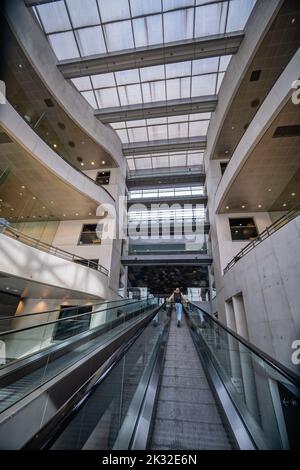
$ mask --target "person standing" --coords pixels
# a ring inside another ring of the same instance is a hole
[[[181,323],[182,311],[183,307],[182,303],[186,300],[179,288],[176,288],[171,296],[167,299],[169,302],[173,301],[175,305],[175,309],[177,318],[177,327],[180,327]]]

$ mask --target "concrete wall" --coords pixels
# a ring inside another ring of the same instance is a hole
[[[300,218],[298,217],[280,229],[237,262],[224,276],[224,297],[227,301],[238,294],[242,294],[247,317],[249,340],[283,364],[299,373],[299,366],[294,366],[291,361],[292,350],[291,345],[293,341],[300,338],[300,231]]]

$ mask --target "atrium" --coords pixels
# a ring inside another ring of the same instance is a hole
[[[0,119],[0,450],[149,450],[154,451],[231,450],[299,450],[300,398],[300,85],[300,1],[287,0],[5,0],[1,20]]]

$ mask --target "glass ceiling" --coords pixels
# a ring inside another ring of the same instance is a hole
[[[254,0],[69,0],[58,0],[35,6],[33,10],[58,60],[75,59],[96,54],[102,54],[172,42],[243,30],[247,20],[255,4]],[[231,57],[231,56],[214,57],[100,74],[72,79],[72,83],[94,109],[101,109],[134,105],[217,94]],[[124,143],[170,139],[181,137],[187,138],[206,135],[211,113],[203,113],[115,123],[111,124]],[[157,168],[198,165],[202,163],[203,152],[177,152],[149,155],[138,155],[127,158],[129,169]]]

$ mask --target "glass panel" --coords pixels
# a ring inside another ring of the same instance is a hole
[[[233,31],[244,30],[246,23],[251,12],[255,4],[255,0],[231,0],[229,6],[228,18],[227,23],[226,31]]]
[[[113,3],[107,0],[98,0],[98,3],[100,11],[102,22],[106,22],[129,18],[130,14],[128,0],[113,0]]]
[[[91,76],[92,83],[95,89],[96,88],[111,87],[115,86],[114,74],[112,73],[107,73],[103,74],[95,75]]]
[[[142,85],[143,99],[144,102],[161,101],[165,101],[166,97],[165,90],[165,82],[163,81],[156,81],[158,82],[143,83]]]
[[[134,47],[132,32],[131,25],[131,21],[119,21],[121,22],[111,23],[104,25],[104,31],[107,47],[109,52],[112,51],[122,50],[126,49],[130,49]],[[110,2],[109,3],[109,9],[112,10]]]
[[[157,168],[164,167],[168,167],[169,165],[169,158],[165,156],[166,157],[157,157],[153,156],[152,158],[153,164],[154,169],[156,166]]]
[[[139,85],[128,85],[126,86],[121,86],[118,88],[120,99],[121,105],[128,105],[132,104],[141,103],[142,101],[141,86]]]
[[[91,25],[100,24],[100,20],[96,0],[85,0],[83,3],[82,0],[66,0],[72,23],[74,28]]]
[[[192,74],[195,75],[203,74],[208,73],[218,72],[219,61],[219,57],[213,57],[209,58],[201,59],[197,60],[193,60],[192,65]]]
[[[115,72],[116,81],[117,85],[122,85],[138,83],[140,82],[139,75],[139,70],[137,69],[130,69],[132,70],[127,70],[123,71]]]
[[[131,10],[132,16],[138,16],[147,15],[153,13],[157,13],[161,11],[161,0],[149,0],[145,1],[137,0],[130,0]]]
[[[191,97],[190,96],[190,77],[184,77],[186,78],[171,79],[166,81],[167,85],[167,98],[168,100]]]
[[[151,158],[137,158],[135,161],[136,169],[143,169],[152,168]]]
[[[68,16],[64,1],[56,1],[56,2],[44,4],[37,7],[44,29],[46,33],[51,33],[71,29],[71,25]]]
[[[196,76],[192,77],[192,97],[197,96],[213,94],[215,93],[216,81],[217,74],[208,74],[210,75],[200,76]]]
[[[76,88],[80,91],[87,90],[91,90],[92,88],[92,87],[89,75],[85,77],[78,77],[80,78],[71,79],[71,80]]]
[[[164,30],[164,41],[169,42],[182,40],[189,39],[193,37],[193,31],[194,11],[193,7],[188,9],[179,10],[163,14]]]
[[[209,36],[215,34],[224,33],[225,29],[226,15],[228,5],[227,1],[210,5],[200,6],[196,8],[195,33],[195,37]]]
[[[127,159],[127,162],[129,170],[133,171],[134,169],[135,171],[135,166],[134,161],[133,159]]]
[[[117,92],[115,88],[106,88],[108,89],[96,90],[96,95],[99,105],[100,108],[111,107],[120,105],[118,96]]]
[[[97,109],[98,107],[93,91],[86,91],[81,93],[82,95],[94,109]]]
[[[186,62],[182,62],[171,64],[166,64],[165,69],[166,67],[166,78],[172,78],[177,77],[186,76],[191,74],[191,61],[184,61]]]
[[[106,52],[106,49],[103,36],[102,30],[100,26],[84,28],[74,31],[77,37],[78,43],[80,50],[81,56],[87,56]]]
[[[154,140],[158,140],[167,139],[168,137],[167,125],[162,125],[158,126],[150,126],[148,127],[149,139],[150,141]]]
[[[58,60],[62,60],[74,58],[78,58],[80,56],[75,40],[73,32],[63,32],[65,33],[60,33],[49,35],[48,39],[53,50]]]
[[[226,71],[230,61],[232,57],[232,55],[227,55],[225,56],[221,56],[220,59],[219,71],[221,72]]]
[[[162,15],[155,15],[147,17],[135,19],[133,20],[133,24],[135,43],[135,47],[144,47],[150,45],[163,43],[162,20]]]
[[[178,8],[180,8],[194,5],[194,0],[163,0],[163,7],[164,11],[173,9]]]
[[[179,123],[175,124],[172,124],[168,126],[169,133],[169,137],[170,139],[177,138],[181,138],[188,137],[188,123]]]
[[[128,134],[130,143],[131,142],[146,141],[148,140],[148,136],[147,131],[145,127],[141,127],[143,128],[132,128],[128,129]]]
[[[142,68],[140,69],[141,81],[143,82],[155,80],[160,80],[165,78],[164,66],[162,65],[157,65],[159,66],[154,66]]]
[[[208,124],[209,126],[209,121],[195,121],[189,123],[189,137],[192,137],[203,136],[207,134]]]

